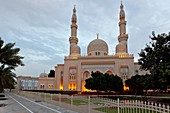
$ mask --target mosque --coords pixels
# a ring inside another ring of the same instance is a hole
[[[139,67],[138,63],[135,63],[134,60],[133,54],[129,54],[128,51],[128,35],[126,32],[126,24],[125,13],[122,2],[121,3],[120,8],[119,21],[118,26],[119,24],[119,30],[118,43],[115,48],[116,52],[114,55],[109,55],[107,43],[104,40],[100,39],[98,35],[97,35],[96,39],[92,40],[89,44],[87,48],[87,55],[82,57],[81,53],[81,49],[78,44],[78,41],[82,39],[80,38],[78,39],[77,33],[78,27],[77,23],[76,10],[74,6],[72,17],[71,20],[71,35],[69,38],[70,47],[70,51],[69,55],[64,57],[64,64],[59,64],[55,66],[55,77],[53,78],[48,78],[46,74],[44,73],[41,74],[38,80],[38,89],[41,90],[45,90],[50,89],[54,90],[73,91],[86,91],[88,90],[84,87],[85,83],[85,80],[91,76],[91,72],[93,71],[94,72],[99,71],[97,72],[112,74],[120,76],[122,78],[123,82],[132,76],[136,74],[144,74],[147,72],[139,70],[140,65]]]

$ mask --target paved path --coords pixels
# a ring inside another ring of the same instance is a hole
[[[56,106],[53,105],[48,103],[42,102],[36,102],[33,100],[31,100],[27,98],[11,93],[7,93],[6,96],[7,98],[8,96],[8,100],[6,100],[0,101],[0,104],[5,103],[3,104],[7,104],[7,106],[1,107],[0,108],[0,113],[77,113],[79,112],[70,111],[72,110],[67,110],[63,108]]]

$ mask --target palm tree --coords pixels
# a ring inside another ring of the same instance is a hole
[[[18,54],[20,50],[20,48],[13,48],[15,44],[16,43],[9,43],[3,46],[4,42],[3,39],[2,41],[0,37],[0,63],[6,65],[10,66],[10,67],[14,68],[20,65],[23,66],[24,66],[23,62],[20,60],[24,58],[18,55]]]
[[[1,85],[0,89],[1,87],[0,91],[3,91],[4,88],[9,88],[10,90],[13,89],[16,82],[15,80],[16,76],[16,74],[11,71],[13,69],[9,67],[5,68],[3,64],[0,68],[0,74],[1,72],[0,77],[0,87]]]
[[[20,66],[24,66],[24,65],[22,61],[23,57],[19,56],[18,54],[20,50],[20,48],[13,48],[15,44],[16,43],[9,43],[5,45],[4,46],[4,42],[0,37],[0,92],[2,92],[4,88],[10,88],[14,87],[16,75],[11,71],[13,70],[17,67]]]

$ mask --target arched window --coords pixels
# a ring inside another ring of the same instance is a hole
[[[129,71],[128,67],[126,66],[122,66],[120,69],[121,79],[122,77],[123,81],[127,80],[128,79]]]
[[[100,56],[100,52],[98,52],[98,56]]]
[[[97,52],[95,52],[95,53],[97,57]]]
[[[83,78],[84,80],[90,77],[90,72],[86,71],[83,73]]]
[[[110,75],[112,74],[112,71],[108,70],[106,73]]]

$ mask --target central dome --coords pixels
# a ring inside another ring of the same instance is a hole
[[[98,53],[99,52],[104,54],[103,55],[106,55],[108,54],[108,46],[106,42],[102,40],[97,38],[98,39],[95,39],[89,43],[87,50],[87,54],[90,55],[94,53],[94,51],[96,55],[98,56],[102,54],[97,55],[96,53],[97,52]]]

